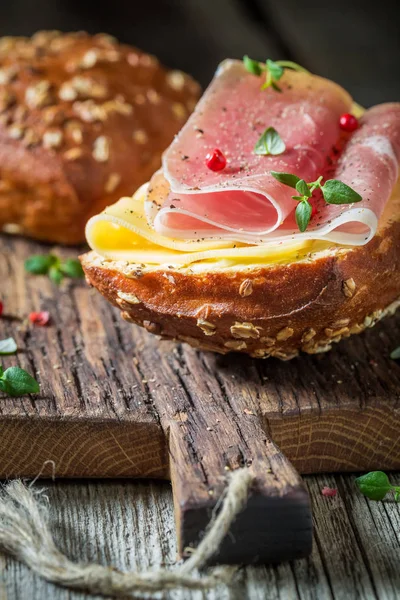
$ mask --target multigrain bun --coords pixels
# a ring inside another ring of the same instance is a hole
[[[376,235],[367,245],[353,248],[336,246],[328,250],[310,255],[305,259],[281,264],[241,266],[219,269],[206,264],[192,268],[166,269],[106,260],[93,251],[80,258],[89,283],[95,287],[111,302],[122,310],[122,317],[130,322],[142,325],[150,332],[165,338],[186,342],[197,348],[223,353],[237,351],[261,358],[273,356],[286,360],[296,356],[299,352],[316,353],[329,350],[332,343],[372,326],[383,317],[394,313],[400,303],[400,191],[398,187],[387,205]]]
[[[8,37],[0,39],[0,231],[19,233],[42,240],[70,244],[84,241],[84,227],[87,219],[126,194],[130,195],[158,168],[162,151],[168,146],[194,107],[199,94],[199,87],[191,78],[178,71],[166,71],[155,58],[129,46],[119,44],[110,36],[103,34],[93,36],[83,33],[39,32],[31,38]]]

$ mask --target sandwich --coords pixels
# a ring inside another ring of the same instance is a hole
[[[393,314],[400,302],[400,186],[397,178],[400,156],[400,103],[386,103],[364,111],[338,84],[312,74],[292,62],[269,60],[263,64],[245,57],[243,61],[225,60],[192,115],[162,157],[162,167],[131,197],[124,197],[88,221],[85,234],[92,250],[81,258],[88,282],[122,311],[122,317],[163,338],[186,342],[197,348],[223,353],[235,351],[262,358],[273,356],[287,361],[302,351],[310,354],[328,351],[333,343],[370,327],[386,315]]]
[[[71,244],[83,242],[85,225],[88,219],[124,195],[133,193],[159,166],[162,152],[182,126],[195,104],[199,94],[198,84],[182,72],[165,70],[155,58],[127,45],[122,45],[109,35],[101,34],[92,36],[82,32],[65,34],[49,31],[35,33],[32,38],[8,37],[0,38],[0,231],[24,235],[44,241]]]

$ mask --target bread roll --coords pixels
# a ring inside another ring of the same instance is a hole
[[[236,351],[260,358],[272,356],[285,360],[295,357],[301,351],[313,354],[330,350],[333,343],[374,325],[384,316],[393,314],[400,304],[400,185],[398,184],[381,218],[377,234],[367,245],[356,247],[332,246],[326,250],[283,262],[264,265],[237,265],[225,268],[205,263],[172,269],[108,260],[91,251],[81,258],[88,282],[123,312],[121,316],[128,321],[142,326],[163,338],[186,342],[197,348],[223,353]]]
[[[59,32],[43,31],[30,38],[5,37],[0,40],[0,231],[23,234],[36,239],[67,244],[74,244],[84,241],[84,227],[87,220],[123,195],[132,194],[159,166],[161,154],[181,127],[194,106],[199,94],[199,88],[196,82],[182,72],[165,70],[155,58],[129,46],[119,44],[110,36],[103,34],[92,36],[83,32],[63,34]]]

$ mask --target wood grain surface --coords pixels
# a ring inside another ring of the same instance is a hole
[[[276,566],[248,567],[241,569],[231,588],[224,588],[206,594],[176,591],[159,595],[164,600],[397,600],[400,596],[400,572],[398,568],[400,545],[400,520],[399,505],[389,501],[382,502],[369,502],[356,491],[353,475],[307,476],[305,482],[312,498],[314,519],[314,542],[311,557]],[[46,488],[50,509],[50,525],[59,548],[74,560],[93,561],[115,566],[121,570],[156,568],[161,564],[172,568],[176,560],[176,541],[170,484],[158,482],[75,482],[59,481],[55,483],[45,481],[35,487]],[[20,564],[0,554],[0,600],[101,600],[101,597],[71,592],[46,583]],[[338,488],[337,498],[324,498],[320,490],[326,485]],[[391,476],[393,484],[400,485],[400,475]]]
[[[231,420],[251,429],[251,423],[261,416],[264,430],[301,473],[381,468],[400,469],[400,446],[398,442],[400,383],[400,365],[389,358],[390,351],[398,345],[399,316],[391,318],[363,334],[341,343],[326,355],[306,356],[284,363],[274,359],[263,361],[237,355],[220,356],[165,342],[121,320],[117,312],[83,282],[66,281],[58,291],[45,277],[28,276],[23,269],[23,260],[31,254],[45,251],[43,246],[3,236],[0,240],[0,265],[1,297],[5,306],[5,315],[0,321],[0,339],[13,334],[20,349],[17,357],[4,357],[4,367],[17,364],[37,375],[41,385],[41,395],[14,399],[2,397],[0,404],[0,477],[37,476],[45,460],[55,461],[57,476],[78,477],[169,477],[167,437],[171,429],[188,426],[187,418],[204,406],[203,422],[195,423],[202,435],[216,442],[223,434],[223,425]],[[27,315],[34,310],[48,310],[52,317],[51,325],[40,328],[27,323]],[[52,468],[49,464],[42,474],[49,475]],[[231,445],[244,447],[239,438]]]

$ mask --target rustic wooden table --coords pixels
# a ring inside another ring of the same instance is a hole
[[[312,498],[315,524],[313,551],[310,559],[272,567],[248,567],[241,570],[231,589],[220,589],[205,595],[183,591],[159,596],[166,599],[199,600],[266,600],[325,599],[340,600],[365,599],[394,600],[400,597],[400,571],[398,567],[400,539],[400,507],[389,500],[381,503],[367,501],[356,491],[352,475],[321,476],[307,476],[305,480]],[[87,481],[59,481],[55,483],[45,481],[36,487],[46,487],[50,505],[50,524],[59,548],[75,560],[92,561],[114,565],[122,570],[154,568],[161,564],[172,565],[176,558],[176,548],[171,489],[169,483],[117,481],[113,482]],[[0,600],[83,600],[89,597],[84,594],[73,593],[46,583],[15,561],[0,555]],[[338,497],[326,498],[321,495],[323,485],[338,487]],[[392,482],[400,485],[400,475],[392,475]]]

